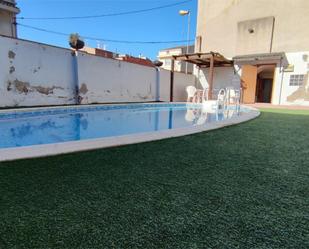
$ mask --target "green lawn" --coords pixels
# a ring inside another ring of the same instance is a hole
[[[100,248],[226,248],[291,248],[296,249],[309,248],[309,112],[303,111],[296,113],[268,110],[257,119],[237,126],[190,136],[154,142],[53,157],[4,163],[0,163],[0,248],[41,248],[75,248],[89,249]]]

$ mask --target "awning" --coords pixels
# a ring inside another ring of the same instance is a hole
[[[280,63],[283,67],[289,66],[287,65],[289,64],[286,56],[284,52],[279,52],[281,53],[273,53],[253,54],[249,55],[237,56],[233,57],[234,64],[237,65],[251,65],[270,64],[276,64]]]
[[[211,99],[212,97],[213,86],[214,78],[214,68],[217,67],[232,67],[233,65],[233,61],[226,58],[220,54],[218,53],[212,52],[208,52],[210,53],[195,53],[191,54],[175,55],[171,56],[172,61],[171,72],[172,70],[171,79],[170,100],[172,103],[173,99],[173,92],[174,78],[173,74],[174,70],[174,62],[176,61],[180,61],[194,64],[198,66],[200,68],[209,68],[208,79],[208,94],[209,94],[208,98]]]
[[[212,52],[208,52],[210,53],[195,53],[191,54],[175,55],[171,58],[178,61],[182,61],[194,64],[202,68],[212,67],[211,66],[211,61],[213,58],[213,66],[216,67],[224,67],[229,66],[227,67],[233,66],[233,61],[226,58],[220,54],[218,53]]]

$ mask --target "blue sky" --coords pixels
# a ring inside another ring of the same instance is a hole
[[[177,12],[181,9],[187,9],[191,11],[191,39],[194,39],[195,33],[197,9],[197,0],[193,0],[190,2],[177,6],[145,13],[120,16],[91,19],[67,20],[18,20],[19,23],[55,31],[66,33],[71,33],[76,32],[83,36],[87,36],[119,40],[163,41],[186,40],[187,34],[187,17],[180,16]],[[151,8],[183,1],[184,0],[17,0],[18,5],[21,10],[19,17],[51,17],[74,16],[96,15]],[[163,48],[176,46],[180,44],[122,44],[106,42],[107,43],[100,42],[101,48],[105,45],[107,50],[116,52],[129,54],[137,56],[141,54],[150,58],[155,59],[159,50]],[[18,34],[20,38],[32,40],[64,47],[68,47],[67,37],[42,32],[19,26],[18,29]],[[97,41],[85,40],[88,46],[97,47]]]

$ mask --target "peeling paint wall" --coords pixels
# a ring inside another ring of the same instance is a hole
[[[90,55],[82,52],[78,53],[77,58],[73,56],[71,50],[46,45],[28,41],[9,38],[0,36],[0,107],[36,106],[69,105],[78,103],[83,104],[106,103],[136,102],[169,101],[170,89],[170,71],[144,66],[117,60]],[[175,74],[175,87],[174,89],[175,101],[185,101],[186,97],[185,86],[194,84],[194,76],[182,74]]]
[[[280,67],[278,64],[275,71],[274,84],[274,89],[272,102],[273,104],[294,105],[300,105],[309,106],[309,51],[304,51],[306,52],[286,53],[289,64],[294,68],[291,72],[283,71]],[[304,75],[304,84],[301,86],[290,86],[290,77],[293,75]],[[281,100],[279,99],[281,94]]]
[[[119,102],[140,102],[155,101],[157,94],[157,82],[156,78],[157,76],[156,69],[154,68],[144,66],[117,60],[105,58],[82,53],[79,53],[78,60],[78,66],[79,70],[78,75],[80,86],[79,91],[82,104],[102,103]]]
[[[0,36],[0,107],[28,106],[47,105],[54,105],[75,104],[75,84],[72,73],[72,56],[70,50],[62,49],[41,44],[3,37]]]

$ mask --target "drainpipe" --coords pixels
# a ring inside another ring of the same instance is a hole
[[[284,71],[282,69],[281,71],[281,84],[280,88],[279,101],[279,105],[281,105],[282,94],[283,84]]]
[[[75,50],[73,52],[72,50],[73,64],[73,72],[74,90],[74,94],[75,104],[78,105],[79,105],[81,101],[79,93],[79,85],[78,68],[78,52],[79,51]]]
[[[160,100],[160,82],[161,84],[160,79],[160,68],[158,67],[154,68],[156,69],[156,101],[159,102]]]
[[[275,19],[274,17],[273,22],[271,34],[270,49],[270,53],[272,53],[273,47],[274,32],[275,26]]]
[[[77,33],[73,34],[71,34],[69,38],[69,43],[71,47],[71,48],[75,49],[72,51],[73,61],[73,74],[74,86],[75,90],[74,91],[75,103],[76,105],[81,104],[82,99],[79,92],[79,86],[78,67],[78,50],[82,49],[83,48],[85,44],[84,41],[82,41]]]
[[[282,64],[282,59],[281,57],[280,64],[281,79],[280,91],[279,96],[279,105],[281,105],[281,101],[282,95],[283,84],[284,70]]]
[[[173,99],[174,85],[174,71],[175,63],[174,59],[172,59],[171,64],[170,80],[170,102],[173,102],[174,98]]]

